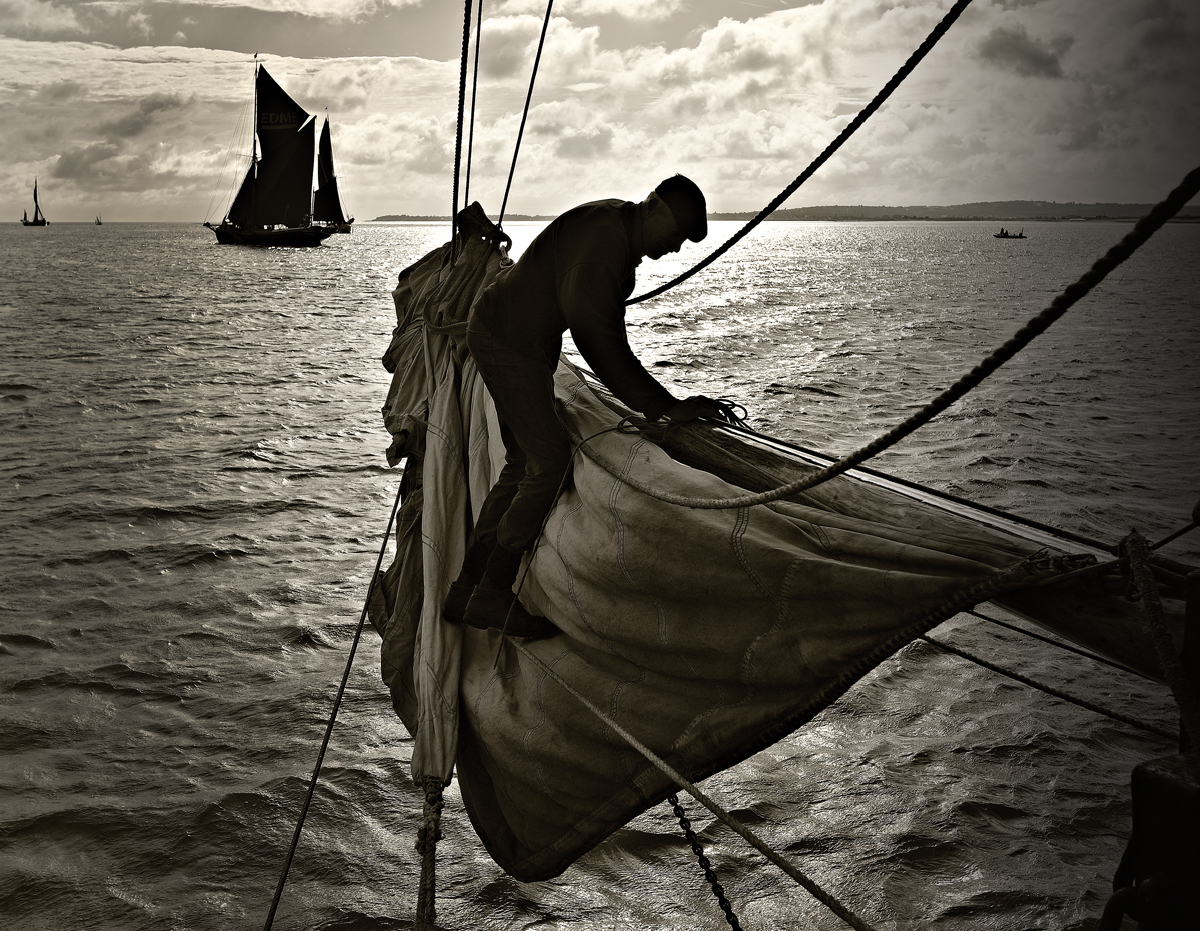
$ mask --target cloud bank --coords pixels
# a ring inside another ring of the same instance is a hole
[[[828,144],[932,29],[950,4],[933,0],[822,0],[747,16],[748,6],[729,4],[731,14],[688,29],[691,6],[717,9],[711,0],[691,4],[581,0],[555,6],[509,200],[509,213],[553,213],[594,196],[641,197],[664,175],[680,170],[705,187],[713,210],[758,210]],[[1009,199],[1146,202],[1159,199],[1200,153],[1200,11],[1173,0],[978,0],[888,103],[790,202],[906,205]],[[35,174],[46,180],[46,201],[85,218],[102,207],[106,218],[203,219],[208,202],[225,196],[251,144],[245,121],[252,79],[251,55],[225,48],[189,47],[169,40],[140,45],[54,38],[101,21],[95,4],[0,0],[0,97],[14,129],[0,140],[0,198],[18,218]],[[459,63],[452,56],[350,54],[319,58],[266,53],[267,68],[312,113],[330,113],[344,197],[359,218],[389,213],[444,214],[450,209]],[[541,2],[510,1],[485,8],[470,193],[495,216],[503,194],[544,12]],[[205,16],[265,16],[278,25],[301,17],[345,26],[414,23],[436,12],[461,42],[461,12],[393,1],[258,0],[255,11],[221,1],[202,4],[106,5],[107,21],[133,32],[195,31]],[[637,23],[678,28],[672,41],[613,43],[614,21]]]

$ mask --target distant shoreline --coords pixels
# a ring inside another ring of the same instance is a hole
[[[923,220],[1020,221],[1137,220],[1150,211],[1154,204],[1086,204],[1031,201],[1012,201],[943,206],[812,206],[777,210],[767,218],[774,221],[825,220],[866,221]],[[368,222],[450,222],[448,216],[385,215]],[[708,219],[720,221],[747,221],[757,216],[757,211],[711,212]],[[1200,206],[1183,207],[1173,220],[1184,222],[1200,222]],[[549,215],[509,215],[508,220],[547,221],[555,218]]]

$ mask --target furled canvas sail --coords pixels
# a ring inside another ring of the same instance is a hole
[[[942,513],[900,512],[873,489],[842,476],[786,502],[720,510],[697,510],[665,503],[630,487],[622,478],[699,498],[728,498],[745,492],[716,475],[682,464],[644,434],[618,428],[628,411],[563,359],[555,379],[560,416],[575,438],[593,437],[574,459],[574,472],[527,563],[522,599],[531,611],[550,617],[562,633],[525,647],[689,779],[695,780],[734,764],[795,729],[902,645],[958,611],[1061,568],[1064,557],[1029,541]],[[481,288],[502,271],[495,249],[484,241],[489,223],[474,204],[461,217],[463,244],[456,263],[445,245],[402,273],[394,296],[399,321],[384,363],[394,374],[383,416],[394,441],[388,460],[408,458],[395,561],[375,588],[370,617],[383,637],[382,668],[396,710],[414,737],[413,775],[449,779],[456,764],[463,803],[492,857],[522,881],[551,878],[618,827],[674,790],[672,783],[497,632],[452,626],[439,616],[448,586],[459,570],[469,527],[504,459],[493,406],[461,339],[468,309]]]
[[[319,138],[317,169],[318,186],[314,199],[313,219],[317,222],[345,223],[346,219],[341,207],[336,175],[334,169],[330,124],[326,118]]]

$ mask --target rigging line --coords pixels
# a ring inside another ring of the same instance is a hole
[[[465,0],[462,53],[460,60],[460,73],[453,185],[453,202],[451,214],[452,225],[451,238],[452,262],[457,255],[457,226],[458,198],[465,102],[465,90],[470,34],[470,19],[472,0]]]
[[[658,295],[686,280],[716,260],[764,220],[828,160],[853,133],[865,123],[909,75],[969,5],[972,0],[958,0],[937,26],[876,96],[843,130],[810,165],[750,221],[716,250],[683,274],[651,291],[627,301],[627,307]]]
[[[1043,642],[1121,671],[1138,677],[1146,681],[1158,684],[1157,680],[1143,673],[1103,657],[1081,649],[1072,645],[1023,628],[1000,619],[991,617],[975,610],[968,610],[967,613],[975,617]]]
[[[896,475],[859,465],[858,471],[920,492],[1041,531],[1059,539],[1066,539],[1096,549],[1113,553],[1117,551],[1117,545],[1104,543],[1082,535],[1046,524],[909,480]],[[780,447],[802,453],[810,457],[832,463],[836,461],[833,457],[782,439],[759,432],[742,422],[732,423],[715,423],[704,421],[705,425],[718,431],[722,430],[749,435],[773,447]],[[588,386],[594,390],[600,389],[611,395],[593,372],[572,362],[596,382]],[[1152,546],[1154,550],[1175,537],[1171,537]],[[646,421],[631,420],[634,424]]]
[[[402,475],[372,577],[368,587],[361,615],[352,643],[346,665],[311,778],[306,796],[296,826],[291,844],[264,926],[264,931],[270,931],[298,845],[302,830],[315,790],[324,758],[352,667],[355,655],[368,613],[368,609],[399,505],[404,484]]]
[[[1176,701],[1184,728],[1194,743],[1200,743],[1200,699],[1177,650],[1167,626],[1160,597],[1149,564],[1150,555],[1147,541],[1135,530],[1128,535],[1122,543],[1130,558],[1131,577],[1141,596],[1144,627],[1151,639],[1168,685]]]
[[[948,645],[927,635],[923,635],[919,638],[948,653],[954,654],[968,661],[1001,675],[1019,682],[1064,701],[1130,726],[1172,740],[1177,739],[1177,734],[1089,702],[1069,695],[1061,691],[1015,672],[1007,670],[959,648]]]
[[[513,646],[537,665],[548,676],[639,752],[666,776],[687,792],[715,816],[790,876],[839,917],[857,931],[873,931],[872,926],[850,910],[833,896],[822,889],[803,872],[764,842],[756,834],[685,778],[600,708],[572,686],[555,670],[517,640],[509,639]]]
[[[931,420],[973,389],[1047,329],[1142,245],[1185,204],[1200,191],[1200,166],[1190,171],[1175,189],[1138,221],[1133,230],[1115,245],[1075,282],[1058,295],[1047,308],[1029,320],[1017,333],[953,385],[915,414],[867,445],[809,476],[766,492],[722,499],[708,499],[662,492],[619,472],[614,466],[593,455],[593,461],[630,487],[663,502],[695,509],[731,509],[772,502],[812,488],[847,471],[897,443]]]
[[[522,137],[533,91],[534,85],[553,4],[553,0],[548,0],[547,7],[529,86],[515,147],[512,161],[499,216],[496,226],[501,227],[512,182]]]
[[[469,191],[472,162],[473,140],[475,121],[475,109],[477,97],[477,84],[479,69],[479,57],[481,38],[482,14],[483,0],[479,0],[477,8],[477,21],[471,99],[471,104],[464,191],[463,202],[465,208],[470,202]]]

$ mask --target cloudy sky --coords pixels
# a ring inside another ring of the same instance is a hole
[[[312,113],[330,116],[343,200],[360,220],[391,213],[445,215],[450,207],[463,3],[435,0],[0,0],[0,99],[7,126],[0,136],[0,217],[13,221],[32,206],[31,188],[36,175],[50,220],[182,220],[219,219],[251,148],[247,125],[255,51],[281,85]],[[888,79],[952,4],[941,0],[556,0],[507,212],[553,213],[595,197],[641,198],[663,175],[683,171],[706,189],[711,210],[758,210],[804,168]],[[1128,203],[1156,201],[1200,160],[1200,5],[1193,0],[977,0],[889,103],[787,204],[947,204],[1009,199]],[[545,8],[544,0],[485,0],[471,193],[494,218],[499,209]]]

